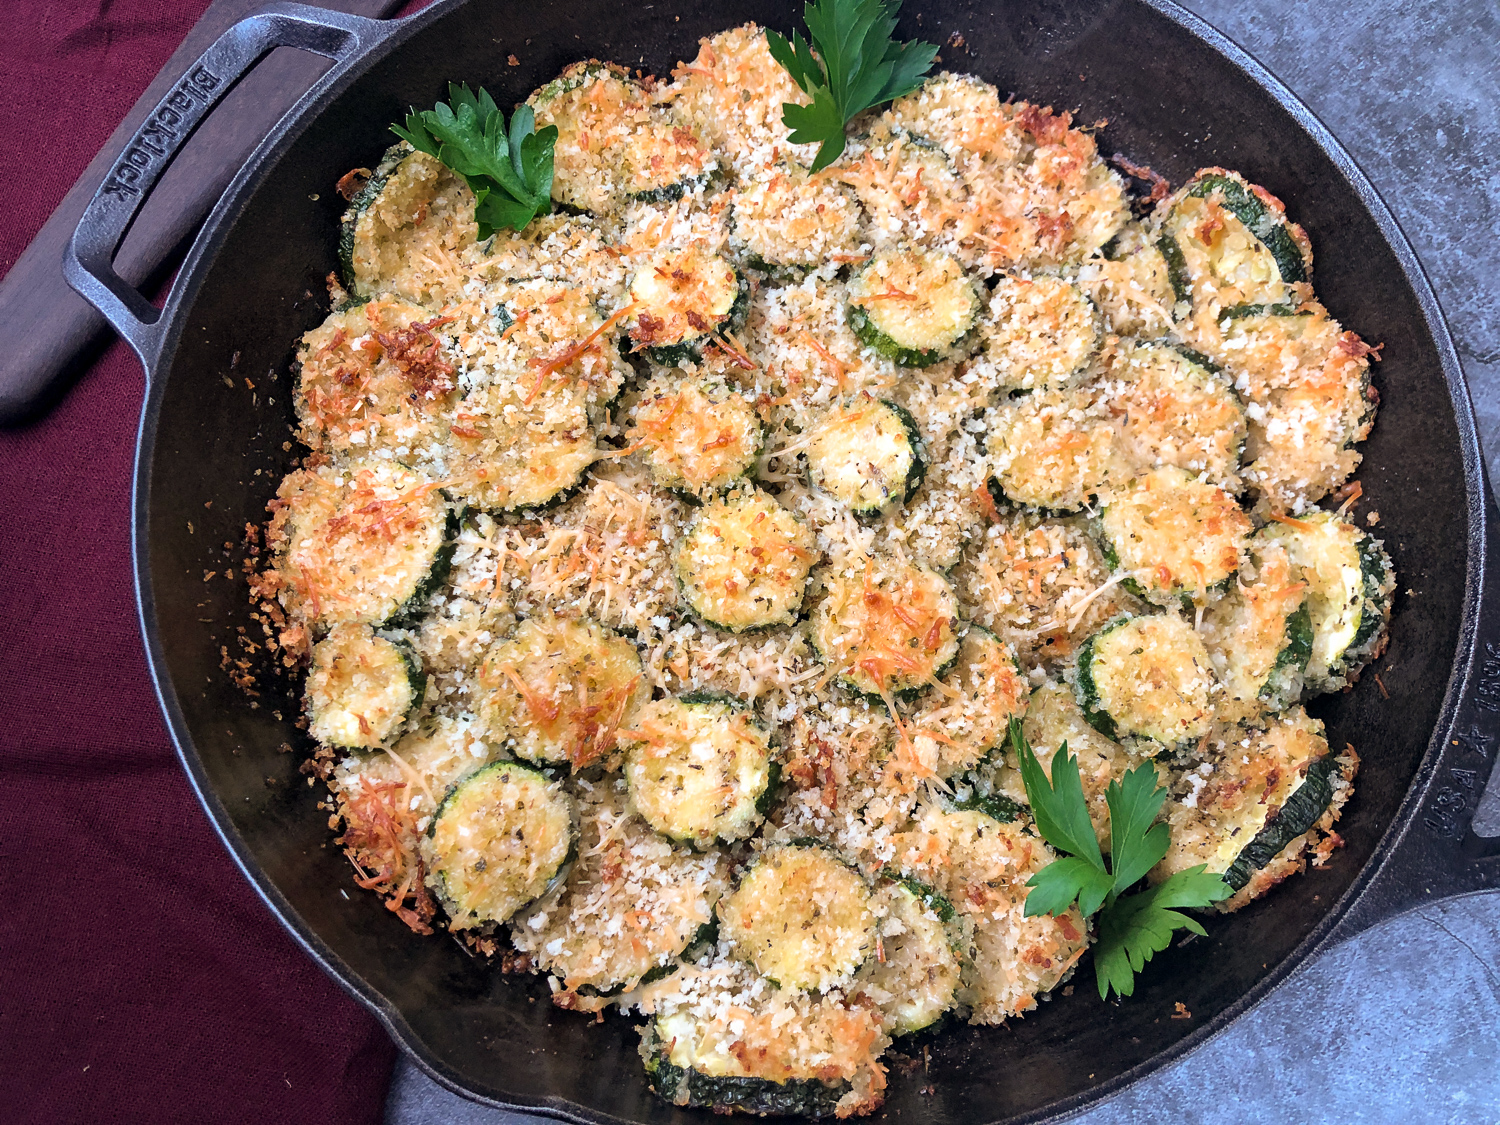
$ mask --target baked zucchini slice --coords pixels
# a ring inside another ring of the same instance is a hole
[[[764,817],[780,768],[772,762],[769,736],[746,707],[724,696],[692,693],[649,702],[638,713],[634,727],[618,734],[626,752],[624,772],[633,808],[650,826],[668,838],[702,848],[716,841],[731,842],[749,837]]]
[[[414,151],[406,142],[401,141],[387,149],[368,179],[351,200],[341,220],[339,233],[338,256],[345,288],[356,298],[373,296],[368,287],[361,284],[361,273],[369,270],[356,272],[356,255],[363,260],[376,256],[373,247],[376,219],[371,208],[391,184],[391,178]],[[393,190],[391,203],[399,192]]]
[[[344,623],[337,626],[313,646],[306,686],[306,706],[311,736],[326,745],[348,749],[368,749],[385,744],[399,731],[407,718],[419,708],[425,695],[426,679],[415,651],[405,642],[378,635],[366,624]]]
[[[725,1048],[721,1036],[706,1033],[705,1023],[688,1012],[675,1012],[655,1019],[644,1034],[642,1049],[647,1077],[653,1091],[671,1105],[687,1108],[706,1108],[718,1114],[741,1113],[759,1116],[802,1116],[817,1118],[835,1115],[839,1101],[851,1091],[851,1082],[791,1077],[778,1081],[757,1076],[729,1073],[735,1056]]]
[[[845,688],[873,699],[913,696],[945,674],[959,655],[957,600],[947,579],[928,569],[887,559],[865,558],[848,568],[830,567],[824,576],[825,595],[812,613],[811,642],[822,660]]]
[[[810,570],[817,556],[817,540],[811,529],[767,492],[745,486],[703,506],[689,524],[675,551],[674,566],[681,595],[695,614],[711,626],[737,632],[795,623],[800,612]]]
[[[770,846],[753,860],[734,892],[719,902],[720,936],[732,943],[735,957],[748,962],[780,988],[824,991],[844,983],[876,948],[877,927],[870,890],[861,876],[825,846],[792,844]]]
[[[658,249],[637,271],[630,282],[630,297],[636,309],[627,323],[631,350],[644,350],[649,359],[664,366],[702,359],[702,346],[739,328],[748,307],[749,288],[731,263],[696,242],[686,247]]]
[[[653,380],[631,411],[632,422],[626,440],[642,448],[654,482],[660,487],[701,500],[736,483],[754,470],[763,442],[763,425],[753,403],[721,382]]]
[[[835,255],[855,256],[860,244],[860,209],[853,195],[842,182],[827,176],[811,178],[804,167],[785,160],[755,170],[742,179],[734,195],[731,242],[753,269],[777,276],[795,276],[824,265]]]
[[[1211,661],[1204,645],[1193,627],[1171,613],[1124,618],[1102,629],[1087,640],[1079,653],[1076,689],[1078,702],[1089,724],[1111,739],[1148,739],[1172,750],[1197,741],[1207,733],[1213,716],[1211,699],[1215,684]]]
[[[665,1047],[679,1040],[675,1035],[663,1040],[663,1029],[654,1023],[647,1042],[646,1071],[651,1089],[671,1105],[689,1108],[707,1108],[718,1114],[740,1113],[757,1116],[817,1118],[834,1115],[839,1101],[850,1089],[850,1082],[827,1083],[815,1078],[778,1081],[735,1075],[713,1076],[693,1066],[680,1066],[671,1061],[676,1049],[670,1055]]]
[[[1287,221],[1280,202],[1236,173],[1212,168],[1199,171],[1170,207],[1163,231],[1163,241],[1176,248],[1174,255],[1164,248],[1179,301],[1187,291],[1194,300],[1201,294],[1223,309],[1246,304],[1287,304],[1292,297],[1291,286],[1309,279],[1312,254],[1304,231]]]
[[[1245,410],[1233,389],[1208,358],[1186,349],[1155,342],[1120,346],[1111,361],[1105,380],[1105,399],[1112,413],[1122,419],[1119,446],[1128,458],[1142,469],[1169,464],[1198,475],[1206,473],[1210,483],[1239,492],[1239,469],[1248,434]]]
[[[1059,513],[1075,512],[1085,507],[1110,486],[1119,472],[1114,422],[1104,400],[1087,387],[1036,392],[1006,401],[988,412],[986,445],[993,473],[993,487],[1014,504]]]
[[[1253,525],[1232,496],[1181,469],[1166,466],[1139,475],[1129,490],[1115,496],[1100,513],[1098,527],[1108,566],[1131,575],[1121,583],[1138,596],[1168,606],[1181,599],[1200,604],[1237,573]]]
[[[339,230],[338,257],[344,285],[353,302],[362,302],[382,292],[392,292],[419,303],[440,307],[450,295],[441,278],[420,259],[433,250],[441,257],[471,248],[478,231],[473,219],[473,197],[467,185],[436,158],[413,150],[403,141],[389,148],[344,213]]]
[[[954,811],[933,803],[923,810],[897,850],[894,863],[943,892],[959,912],[969,943],[958,1000],[970,1009],[970,1022],[991,1025],[1035,1007],[1037,995],[1056,986],[1077,961],[1077,954],[1087,943],[1087,925],[1075,907],[1060,915],[1023,916],[1028,880],[1057,856],[1025,822],[1002,823],[977,810]]]
[[[1296,573],[1283,546],[1260,539],[1251,557],[1254,570],[1248,583],[1243,576],[1229,597],[1211,607],[1204,619],[1206,640],[1224,691],[1216,706],[1221,721],[1238,722],[1253,719],[1261,711],[1280,711],[1302,696],[1305,670],[1312,651],[1313,635],[1310,612],[1305,599],[1306,587]]]
[[[862,343],[901,366],[926,367],[954,354],[960,343],[973,331],[982,307],[978,289],[956,258],[942,252],[913,248],[878,252],[848,283],[847,323]]]
[[[608,756],[615,748],[619,727],[629,726],[637,710],[650,700],[651,690],[635,645],[595,621],[543,615],[520,622],[512,636],[490,647],[480,668],[479,681],[485,693],[478,702],[478,709],[489,728],[490,736],[520,758],[535,764],[583,769]]]
[[[897,403],[862,395],[836,404],[815,421],[808,432],[806,454],[812,487],[848,506],[858,516],[875,517],[912,497],[925,479],[927,461],[924,443],[911,415]]]
[[[428,597],[445,581],[453,556],[460,518],[434,482],[391,461],[370,458],[339,469],[329,465],[288,475],[278,493],[286,520],[286,548],[278,568],[288,587],[283,596],[289,608],[306,615],[318,632],[344,622],[374,625],[403,623],[422,615]]]
[[[909,719],[908,733],[919,758],[944,779],[974,768],[1004,742],[1011,718],[1025,713],[1028,697],[1028,683],[1012,649],[985,627],[971,622],[966,628],[953,668],[942,678],[940,691],[932,694]]]
[[[514,916],[511,922],[512,944],[542,969],[556,976],[568,996],[562,1001],[567,1007],[602,1007],[599,1001],[676,972],[679,957],[700,940],[699,933],[712,924],[714,906],[728,888],[729,862],[719,853],[698,854],[665,840],[629,812],[625,797],[611,785],[600,785],[581,801],[579,855],[560,894]]]
[[[993,368],[994,385],[1001,390],[1035,390],[1061,387],[1076,381],[1099,349],[1104,338],[1104,318],[1092,299],[1074,283],[1060,277],[1044,275],[1029,277],[1009,275],[999,278],[993,290],[986,317],[980,327],[983,355]]]
[[[955,1003],[961,976],[960,952],[964,946],[957,930],[957,911],[948,899],[926,884],[911,878],[884,884],[875,893],[875,909],[880,918],[875,956],[865,961],[858,974],[856,988],[872,999],[884,1015],[884,1023],[890,1035],[900,1036],[932,1027]]]
[[[518,380],[502,377],[470,391],[457,406],[449,444],[449,492],[469,505],[492,512],[522,511],[543,508],[560,502],[578,486],[597,454],[585,396],[570,388],[555,388],[532,399],[533,379]]]
[[[488,288],[469,321],[470,333],[458,335],[466,347],[470,383],[480,385],[502,373],[519,384],[524,393],[517,404],[506,406],[509,414],[523,408],[529,428],[537,429],[556,418],[573,419],[576,401],[582,398],[590,419],[602,419],[634,371],[618,350],[619,329],[604,319],[591,291],[570,281],[530,278]]]
[[[429,872],[427,880],[448,912],[450,930],[478,928],[508,921],[518,910],[562,884],[576,849],[573,804],[560,785],[531,767],[512,762],[496,762],[454,783],[443,797],[422,842],[422,854]]]
[[[552,199],[566,207],[604,215],[628,200],[665,203],[706,186],[719,176],[717,159],[692,129],[652,102],[649,93],[621,67],[591,60],[571,65],[527,101],[534,109],[538,130],[550,124],[559,130],[553,153]]]
[[[1294,519],[1284,517],[1257,532],[1256,540],[1283,545],[1307,589],[1306,601],[1313,637],[1305,680],[1311,693],[1335,690],[1355,680],[1362,667],[1384,650],[1395,582],[1393,567],[1380,542],[1333,513],[1314,510]]]
[[[1220,873],[1239,894],[1223,906],[1234,910],[1295,870],[1307,840],[1305,836],[1331,811],[1336,815],[1348,796],[1357,761],[1352,755],[1331,754],[1321,724],[1299,707],[1268,719],[1261,726],[1228,728],[1200,764],[1183,772],[1173,786],[1166,812],[1171,826],[1171,848],[1151,876],[1154,882],[1199,863],[1212,872]]]

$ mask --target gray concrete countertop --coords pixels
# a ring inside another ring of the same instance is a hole
[[[1074,1120],[1082,1125],[1136,1125],[1147,1122],[1447,1122],[1500,1123],[1500,893],[1441,902],[1387,922],[1325,954],[1257,1008],[1199,1050]],[[1433,282],[1462,356],[1492,477],[1500,477],[1500,153],[1500,5],[1476,0],[1358,0],[1343,6],[1320,0],[1185,0],[1187,6],[1251,52],[1308,104],[1350,151],[1391,206]],[[386,1105],[388,1125],[521,1125],[530,1118],[476,1106],[440,1088],[402,1058]],[[1492,786],[1479,813],[1487,834],[1500,833],[1500,786]]]

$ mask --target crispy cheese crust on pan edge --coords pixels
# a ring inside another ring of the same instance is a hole
[[[1233,171],[1208,167],[1134,219],[1125,183],[1068,115],[1004,97],[976,77],[945,72],[855,125],[841,159],[814,175],[815,146],[789,143],[781,104],[807,101],[750,24],[703,40],[699,54],[659,80],[586,59],[531,95],[539,126],[558,126],[552,213],[480,242],[469,187],[437,160],[396,144],[357,187],[341,227],[333,313],[303,338],[295,356],[297,435],[310,454],[279,486],[252,589],[276,659],[307,671],[306,717],[354,875],[417,933],[446,926],[476,951],[549,974],[559,1006],[640,1012],[647,1079],[671,1103],[759,1113],[867,1114],[882,1104],[889,1042],[951,1017],[986,1024],[1022,1015],[1073,972],[1091,934],[1078,916],[1024,918],[1025,881],[1047,862],[1004,731],[1019,716],[1044,768],[1067,742],[1105,850],[1107,785],[1150,760],[1167,788],[1173,847],[1152,878],[1204,862],[1235,885],[1234,910],[1306,865],[1329,862],[1358,761],[1354,748],[1333,746],[1301,704],[1352,682],[1385,647],[1397,577],[1350,479],[1375,416],[1370,348],[1316,300],[1311,243],[1280,201]]]

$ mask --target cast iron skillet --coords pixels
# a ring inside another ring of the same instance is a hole
[[[489,1103],[580,1121],[678,1122],[701,1117],[663,1105],[645,1089],[632,1023],[612,1017],[599,1026],[551,1007],[540,979],[508,978],[443,937],[418,939],[351,881],[288,745],[304,747],[293,684],[265,676],[251,701],[220,672],[221,647],[239,657],[238,628],[259,641],[242,584],[202,578],[225,567],[295,458],[288,369],[295,340],[326,315],[323,278],[335,267],[336,179],[351,167],[372,164],[391,139],[385,127],[413,105],[432,105],[451,78],[486,84],[502,103],[519,99],[570,61],[593,55],[663,74],[703,36],[750,19],[787,31],[798,19],[797,5],[769,0],[661,0],[623,12],[610,0],[522,3],[445,1],[405,21],[386,23],[282,5],[234,26],[204,56],[130,148],[80,224],[65,266],[69,279],[133,345],[149,374],[135,474],[134,544],[140,617],[158,693],[183,763],[210,817],[248,878],[309,953],[376,1013],[418,1063],[451,1088]],[[944,61],[1028,98],[1108,120],[1099,141],[1180,182],[1201,165],[1234,167],[1286,200],[1316,247],[1318,292],[1338,318],[1385,349],[1374,376],[1385,401],[1359,477],[1400,576],[1389,652],[1377,667],[1389,699],[1368,673],[1353,691],[1314,702],[1335,746],[1351,741],[1364,758],[1357,793],[1338,828],[1347,844],[1332,860],[1240,913],[1209,922],[1209,936],[1157,956],[1127,1003],[1102,1004],[1086,970],[1075,992],[1002,1029],[955,1026],[931,1040],[930,1078],[893,1076],[887,1111],[928,1122],[1031,1121],[1068,1113],[1120,1089],[1200,1044],[1275,987],[1299,988],[1294,970],[1320,950],[1414,903],[1494,886],[1495,841],[1473,837],[1469,825],[1500,735],[1500,596],[1495,519],[1459,366],[1430,288],[1392,217],[1345,152],[1293,96],[1237,47],[1166,0],[1031,0],[982,11],[967,0],[909,0],[900,33],[946,44]],[[238,77],[278,44],[328,55],[335,63],[236,177],[199,236],[160,312],[116,277],[110,262],[144,195],[199,120]],[[1194,1018],[1167,1019],[1180,1000]]]

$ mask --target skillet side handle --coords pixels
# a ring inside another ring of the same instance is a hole
[[[1438,725],[1439,744],[1429,748],[1388,842],[1385,859],[1369,878],[1364,893],[1329,935],[1328,944],[1339,942],[1393,916],[1445,898],[1500,888],[1500,836],[1477,836],[1472,823],[1500,751],[1500,517],[1486,473],[1481,472],[1485,534],[1480,601],[1474,624],[1461,639],[1459,651],[1467,656],[1467,666],[1452,710]]]
[[[63,256],[63,273],[69,285],[100,311],[137,354],[151,378],[173,310],[181,297],[180,281],[174,281],[160,310],[117,274],[112,263],[136,217],[158,180],[216,105],[262,58],[278,47],[292,47],[333,59],[337,71],[388,31],[388,23],[300,4],[276,4],[231,26],[200,56],[146,119],[91,200]]]

